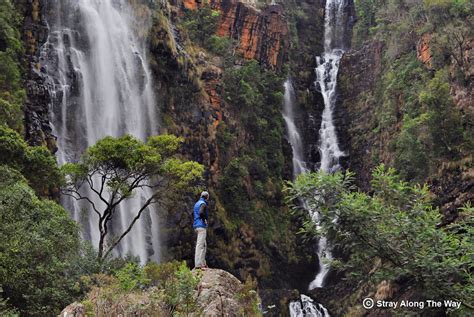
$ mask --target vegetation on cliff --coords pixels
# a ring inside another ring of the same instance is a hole
[[[174,52],[172,57],[166,60],[174,60],[179,68],[167,65],[156,72],[162,83],[162,90],[165,100],[162,109],[165,130],[186,137],[185,152],[209,167],[209,173],[205,174],[215,206],[211,218],[211,228],[209,236],[209,264],[228,270],[244,280],[248,275],[256,276],[260,283],[275,287],[282,283],[290,283],[295,280],[278,277],[291,273],[287,268],[298,263],[309,264],[311,256],[303,256],[298,247],[298,238],[287,231],[296,227],[283,202],[281,191],[283,180],[290,177],[291,171],[288,145],[284,138],[284,126],[280,111],[283,94],[284,73],[266,68],[263,62],[245,58],[241,52],[244,39],[233,39],[215,34],[217,30],[224,29],[223,22],[235,25],[235,32],[251,33],[253,43],[260,43],[265,35],[249,28],[256,27],[256,22],[237,19],[216,4],[208,5],[204,4],[193,10],[179,10],[180,14],[160,16],[155,22],[155,28],[161,30],[152,40],[156,63],[164,64],[159,57]],[[179,218],[180,227],[169,229],[172,257],[192,259],[190,243],[192,236],[188,217],[180,209],[174,217]],[[260,13],[246,6],[252,16]],[[302,275],[311,273],[299,270]],[[188,198],[182,198],[184,209],[184,205]],[[174,32],[162,32],[171,28]]]
[[[25,90],[23,86],[22,79],[21,61],[24,50],[20,32],[21,24],[21,17],[9,0],[0,0],[0,124],[7,125],[19,132],[23,132],[22,117],[23,119],[22,107],[26,97]]]
[[[355,102],[374,105],[372,132],[366,138],[379,137],[379,147],[374,147],[372,154],[374,162],[381,161],[394,165],[400,172],[404,179],[420,182],[436,175],[443,162],[452,161],[459,161],[473,154],[474,147],[471,137],[473,133],[470,90],[472,89],[472,64],[469,60],[470,41],[474,38],[473,29],[474,6],[471,1],[420,1],[395,1],[357,0],[356,5],[358,20],[354,27],[353,47],[360,49],[369,42],[378,42],[383,44],[381,68],[378,74],[372,74],[379,77],[373,90],[360,93]],[[351,95],[350,80],[342,69],[342,88],[347,95]]]

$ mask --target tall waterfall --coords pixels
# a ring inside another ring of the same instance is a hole
[[[289,78],[284,84],[284,95],[283,112],[283,116],[285,123],[287,131],[288,140],[292,148],[293,156],[292,160],[293,168],[293,177],[296,178],[299,174],[308,172],[304,158],[302,138],[295,124],[295,119],[294,112],[293,108],[295,103],[295,94],[294,89],[292,83]]]
[[[283,108],[283,117],[285,122],[288,140],[292,148],[293,153],[293,157],[292,161],[293,165],[293,177],[295,178],[300,174],[308,172],[304,158],[303,145],[301,136],[295,124],[295,117],[293,108],[295,104],[295,95],[293,86],[289,78],[284,85],[285,90]],[[290,302],[289,306],[290,316],[293,317],[328,317],[330,316],[326,308],[320,304],[315,302],[309,297],[302,294],[300,300]],[[306,205],[304,200],[301,202],[306,210],[310,210]],[[326,238],[322,237],[320,241]],[[319,248],[321,250],[321,242]]]
[[[319,135],[319,148],[321,160],[320,165],[320,170],[329,173],[335,172],[341,168],[339,162],[340,158],[346,154],[340,150],[333,120],[333,116],[336,100],[337,77],[340,60],[344,51],[344,33],[345,27],[344,23],[345,15],[344,10],[347,4],[347,0],[326,0],[325,16],[324,52],[322,56],[317,56],[316,59],[317,66],[315,70],[316,74],[316,86],[320,89],[324,102],[324,107]],[[313,289],[318,287],[322,287],[326,276],[330,269],[329,263],[332,259],[331,251],[325,237],[319,237],[318,254],[320,265],[319,271],[315,278],[310,284],[309,289]],[[313,220],[318,224],[319,222],[319,214],[313,210],[312,215]]]
[[[51,0],[49,4],[49,37],[42,50],[41,62],[51,81],[50,90],[53,98],[50,111],[53,130],[57,137],[58,147],[57,158],[60,164],[77,161],[86,148],[106,136],[116,137],[129,133],[143,140],[148,136],[158,132],[156,106],[152,89],[150,72],[147,63],[145,42],[136,35],[133,29],[135,20],[127,0]],[[152,259],[157,261],[160,253],[159,244],[158,220],[155,209],[150,208],[135,225],[132,230],[117,247],[116,254],[130,254],[139,256],[142,262]],[[81,224],[84,238],[90,240],[97,247],[99,238],[96,213],[87,212],[90,206],[64,197],[63,204],[71,213],[72,217]],[[123,202],[112,222],[112,234],[118,234],[127,228],[147,193],[143,193]],[[95,201],[99,206],[101,201]]]

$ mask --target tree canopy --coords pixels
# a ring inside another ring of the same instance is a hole
[[[132,228],[143,212],[151,205],[157,203],[169,192],[174,192],[182,190],[196,184],[202,179],[204,168],[201,164],[191,161],[182,160],[175,155],[184,139],[171,135],[162,135],[149,137],[145,143],[130,135],[125,135],[118,138],[106,137],[87,149],[77,163],[67,163],[61,168],[66,177],[66,182],[62,189],[64,193],[73,197],[78,200],[83,200],[87,202],[91,212],[95,212],[99,218],[98,225],[100,236],[98,258],[106,257]],[[134,211],[136,215],[125,231],[120,234],[109,243],[110,247],[104,248],[105,239],[108,233],[108,225],[124,200],[131,198],[139,191],[150,193],[138,210]]]
[[[33,316],[40,316],[53,315],[57,313],[57,309],[71,301],[76,293],[74,286],[80,271],[73,267],[76,263],[80,245],[79,230],[78,226],[61,206],[51,200],[40,200],[29,186],[20,173],[0,164],[0,242],[0,286],[3,298],[7,298],[9,304],[19,308],[21,312]]]

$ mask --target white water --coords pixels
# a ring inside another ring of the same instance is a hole
[[[290,302],[289,308],[290,312],[290,317],[330,317],[329,313],[325,307],[318,303],[314,302],[311,298],[307,296],[302,294],[300,301],[294,301]]]
[[[304,158],[303,145],[301,136],[295,124],[295,117],[293,108],[295,104],[295,95],[293,86],[289,78],[284,85],[285,91],[283,109],[283,116],[286,126],[288,139],[293,151],[293,156],[292,160],[293,166],[293,177],[295,178],[300,174],[308,172]],[[320,304],[315,302],[309,297],[302,294],[300,301],[292,301],[289,305],[290,316],[295,317],[328,317],[330,316],[326,308]],[[306,210],[310,211],[305,201],[301,202]],[[323,236],[320,240],[319,248],[321,249],[321,240],[325,239]]]
[[[77,161],[81,153],[89,146],[106,136],[116,137],[129,133],[143,140],[148,136],[157,133],[155,102],[152,89],[150,72],[147,63],[145,43],[140,41],[132,29],[134,18],[126,0],[57,0],[50,3],[50,16],[54,18],[49,20],[49,39],[43,48],[41,61],[52,81],[50,89],[53,97],[50,111],[53,130],[58,139],[58,148],[57,157],[60,164]],[[158,218],[154,209],[150,207],[118,246],[115,254],[139,256],[142,262],[159,259],[159,245]],[[63,197],[63,204],[71,213],[72,217],[82,224],[84,238],[91,240],[96,247],[99,237],[96,213],[87,211],[91,206]],[[137,192],[136,196],[124,202],[112,221],[111,234],[118,235],[127,228],[148,193]],[[101,207],[101,202],[94,198],[95,203]]]
[[[292,148],[293,154],[292,160],[293,166],[293,177],[296,178],[299,174],[307,172],[306,164],[304,159],[302,139],[298,130],[295,124],[295,118],[293,109],[295,102],[295,95],[293,86],[289,78],[284,84],[285,91],[284,95],[283,112],[283,117],[286,125],[287,131],[288,140]]]
[[[325,16],[324,52],[322,56],[316,57],[317,66],[315,70],[316,74],[316,86],[320,89],[324,102],[324,107],[319,135],[320,145],[319,143],[320,158],[321,156],[320,170],[329,173],[333,173],[341,168],[339,162],[340,158],[346,154],[340,150],[333,120],[333,115],[336,99],[337,76],[339,67],[339,63],[343,53],[344,11],[346,4],[346,0],[329,0],[326,3]],[[325,236],[319,238],[318,249],[318,255],[320,266],[319,271],[315,278],[309,285],[309,290],[320,287],[323,287],[326,276],[330,269],[330,263],[332,259],[331,249]],[[317,211],[311,211],[311,215],[317,226],[319,226],[319,215]]]

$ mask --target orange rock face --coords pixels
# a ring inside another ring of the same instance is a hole
[[[288,27],[283,12],[283,8],[279,5],[271,5],[262,10],[259,10],[251,5],[234,0],[211,0],[210,4],[213,9],[220,11],[220,20],[216,34],[220,36],[225,36],[230,37],[238,41],[238,46],[237,50],[246,59],[253,59],[257,60],[262,64],[270,68],[280,68],[286,58],[289,40],[288,39]],[[183,4],[186,9],[195,9],[202,6],[204,2],[193,0],[184,0]]]
[[[431,35],[427,33],[422,36],[417,45],[417,58],[424,64],[428,67],[431,68],[431,58],[432,58],[430,49],[430,45]]]
[[[188,9],[193,10],[198,8],[199,4],[197,1],[193,0],[183,0],[183,4],[186,9]]]

